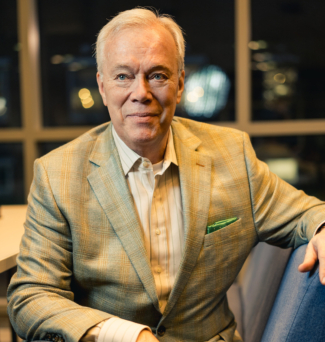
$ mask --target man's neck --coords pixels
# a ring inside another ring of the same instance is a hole
[[[149,159],[152,164],[154,164],[158,163],[164,159],[164,157],[167,145],[168,139],[168,133],[167,136],[159,145],[160,146],[144,146],[142,149],[141,146],[136,146],[136,148],[133,148],[129,146],[132,150],[142,157],[145,158]]]
[[[115,133],[120,140],[130,149],[140,156],[149,159],[152,164],[154,164],[158,163],[164,159],[170,132],[170,128],[168,131],[166,135],[159,141],[150,142],[142,143],[140,142],[135,145],[136,144],[130,144],[122,138],[119,135],[113,125],[113,127]]]

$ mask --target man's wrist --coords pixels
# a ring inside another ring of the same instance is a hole
[[[139,335],[143,330],[147,330],[151,332],[151,329],[147,326],[132,322],[132,321],[125,320],[118,317],[113,317],[104,322],[99,333],[97,342],[136,342]]]

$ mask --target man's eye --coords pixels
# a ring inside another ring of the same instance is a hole
[[[127,79],[127,76],[125,74],[121,74],[117,76],[118,81],[119,80],[123,80],[122,81]]]
[[[167,78],[162,74],[154,74],[152,78],[155,80],[163,80]]]

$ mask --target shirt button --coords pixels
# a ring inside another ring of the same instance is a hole
[[[160,266],[156,266],[155,270],[159,275],[162,271],[162,268]]]
[[[155,230],[156,235],[160,235],[161,231],[158,229]]]
[[[146,168],[150,167],[149,166],[149,163],[146,161],[143,162],[143,167]]]

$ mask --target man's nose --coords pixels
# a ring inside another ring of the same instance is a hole
[[[149,83],[147,79],[146,78],[142,78],[138,77],[134,82],[131,96],[131,100],[135,102],[139,102],[144,103],[152,100],[152,95]]]

